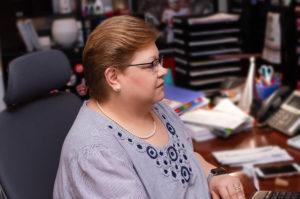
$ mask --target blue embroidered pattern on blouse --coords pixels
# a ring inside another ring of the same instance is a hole
[[[167,117],[163,114],[161,116],[165,120],[165,125],[167,129],[171,136],[169,136],[172,141],[172,145],[169,145],[161,150],[155,148],[147,143],[141,142],[133,137],[119,131],[116,132],[116,136],[121,140],[126,142],[134,147],[138,152],[145,153],[153,160],[155,165],[159,168],[164,176],[169,177],[176,181],[179,181],[184,187],[188,184],[192,176],[192,169],[186,153],[185,144],[181,143],[176,132],[175,128],[167,121]],[[110,124],[107,128],[114,129]],[[155,106],[155,110],[159,111],[158,110]]]

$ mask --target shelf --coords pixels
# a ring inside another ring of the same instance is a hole
[[[233,76],[240,77],[242,72],[240,58],[234,58],[216,59],[214,56],[232,54],[238,54],[242,53],[241,46],[240,16],[235,14],[228,14],[220,13],[214,15],[197,17],[195,16],[176,17],[174,25],[175,33],[174,41],[175,71],[175,81],[178,85],[193,89],[210,90],[216,90],[220,89],[221,83],[226,79]]]

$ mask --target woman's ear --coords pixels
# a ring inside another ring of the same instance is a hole
[[[105,70],[104,75],[106,80],[108,84],[115,92],[119,92],[121,91],[121,87],[118,77],[120,75],[120,71],[116,68],[112,67],[109,67]]]

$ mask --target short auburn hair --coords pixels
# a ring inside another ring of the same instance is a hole
[[[107,68],[111,66],[118,68],[116,69],[124,70],[131,62],[135,53],[140,49],[146,47],[152,43],[155,42],[158,36],[158,32],[149,24],[143,20],[132,16],[123,15],[109,18],[105,20],[99,25],[95,29],[89,36],[86,43],[83,53],[83,62],[86,82],[89,90],[89,96],[99,101],[104,100],[108,97],[108,85],[105,79],[104,73]]]

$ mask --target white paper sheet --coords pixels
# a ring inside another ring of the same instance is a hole
[[[285,149],[283,149],[277,146],[264,146],[266,147],[261,147],[245,149],[231,150],[212,152],[213,155],[221,164],[235,166],[239,166],[245,164],[262,164],[276,162],[293,160],[293,157],[290,156]]]
[[[190,129],[189,133],[192,138],[193,139],[197,142],[209,140],[214,139],[216,136],[212,133],[211,133],[210,129],[202,126],[191,124],[185,124],[188,129]]]

